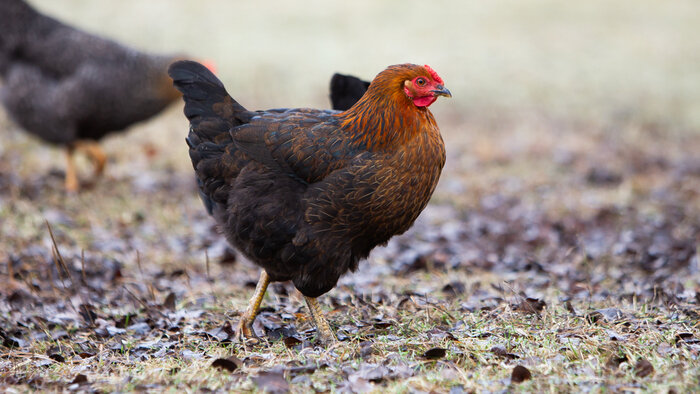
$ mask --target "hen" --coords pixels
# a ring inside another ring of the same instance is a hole
[[[95,177],[102,173],[107,159],[96,141],[111,132],[124,129],[136,122],[144,120],[155,115],[181,96],[174,88],[166,72],[168,65],[180,57],[151,55],[125,47],[113,41],[83,32],[39,13],[23,0],[1,0],[0,5],[0,77],[5,81],[0,91],[0,99],[12,119],[28,132],[44,140],[67,148],[66,188],[70,191],[77,191],[79,184],[72,157],[75,150],[83,150],[95,164]]]
[[[437,124],[428,107],[440,96],[452,96],[437,73],[427,66],[404,64],[391,66],[377,75],[364,96],[346,112],[303,108],[248,111],[229,95],[222,84],[206,67],[195,62],[181,61],[170,66],[169,73],[185,100],[185,114],[191,123],[187,141],[201,196],[207,209],[215,218],[229,242],[262,269],[257,288],[238,326],[238,338],[256,341],[252,326],[268,284],[272,281],[291,281],[304,296],[322,343],[334,342],[335,337],[320,309],[317,298],[334,287],[340,276],[357,268],[359,260],[365,258],[375,246],[384,244],[393,236],[405,232],[423,210],[435,188],[445,161],[445,149]]]
[[[345,111],[351,107],[364,95],[370,84],[370,82],[362,80],[356,77],[348,75],[344,75],[336,73],[332,76],[330,84],[330,98],[333,110]]]

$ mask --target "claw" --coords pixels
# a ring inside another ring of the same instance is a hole
[[[260,339],[255,335],[253,328],[253,323],[259,311],[261,303],[270,280],[270,279],[266,272],[263,270],[261,274],[253,296],[250,300],[247,308],[245,312],[241,317],[236,329],[236,333],[235,337],[236,341],[240,342],[245,346],[248,344],[255,345],[260,343]]]
[[[304,296],[305,300],[309,309],[317,329],[317,338],[321,344],[327,347],[338,343],[337,339],[326,319],[324,317],[320,308],[317,298],[308,297]]]
[[[254,320],[248,320],[244,314],[241,318],[236,329],[235,340],[240,343],[244,345],[256,345],[260,343],[260,339],[256,335],[252,326]]]

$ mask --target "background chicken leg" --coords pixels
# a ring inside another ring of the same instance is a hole
[[[94,166],[93,177],[93,183],[103,174],[107,159],[105,154],[97,142],[93,141],[78,141],[68,146],[66,153],[66,160],[65,187],[67,192],[73,193],[78,191],[80,184],[74,159],[74,154],[79,151],[83,151]]]
[[[77,192],[79,185],[75,164],[73,156],[74,152],[74,146],[69,146],[66,150],[66,159],[65,182],[65,188],[67,192],[72,193]]]
[[[84,151],[94,166],[93,181],[100,177],[104,171],[107,159],[105,154],[102,149],[97,142],[93,141],[85,140],[75,142],[75,149],[80,151]]]

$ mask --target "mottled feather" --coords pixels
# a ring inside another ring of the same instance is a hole
[[[404,80],[420,75],[431,76],[423,66],[407,65],[392,66],[377,76],[364,96],[346,112],[310,109],[282,109],[263,111],[248,111],[230,97],[215,76],[198,63],[183,60],[172,65],[169,72],[176,86],[184,94],[186,114],[191,124],[188,140],[192,160],[205,204],[220,225],[228,240],[254,262],[264,268],[273,280],[291,280],[305,296],[316,297],[332,289],[341,275],[356,268],[359,260],[366,257],[374,247],[407,230],[427,203],[436,185],[445,160],[445,149],[431,111],[413,105],[401,90]]]
[[[146,54],[121,45],[111,40],[81,31],[40,13],[23,0],[1,0],[0,5],[0,76],[3,80],[0,86],[0,100],[13,120],[27,131],[51,143],[68,145],[79,139],[96,140],[111,132],[122,130],[135,123],[146,119],[158,113],[180,96],[173,87],[166,73],[167,66],[179,57]]]

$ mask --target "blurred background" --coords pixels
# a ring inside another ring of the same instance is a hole
[[[369,81],[389,64],[408,62],[431,65],[443,77],[454,98],[437,101],[432,107],[448,148],[448,162],[433,200],[468,212],[480,206],[492,194],[517,198],[525,209],[541,209],[555,216],[571,213],[585,218],[611,206],[656,211],[654,192],[680,189],[679,199],[700,213],[700,188],[690,175],[700,172],[700,76],[700,3],[692,0],[665,2],[632,0],[571,2],[549,0],[469,2],[359,1],[348,3],[268,1],[263,2],[164,0],[139,1],[31,0],[38,10],[85,31],[102,35],[138,49],[158,53],[183,53],[193,58],[212,61],[230,94],[250,110],[283,107],[330,107],[327,88],[333,72],[352,74]],[[190,162],[184,141],[188,125],[179,102],[158,116],[105,139],[105,149],[111,161],[107,173],[111,191],[132,195],[131,187],[144,188],[174,179],[187,183],[187,195],[196,200]],[[10,182],[15,204],[21,204],[29,189],[44,190],[46,181],[57,182],[63,165],[63,152],[20,131],[0,110],[0,127],[6,130],[0,143],[0,170],[25,183],[19,187]],[[23,213],[43,223],[43,216],[29,203]],[[198,201],[180,208],[199,213]],[[8,221],[25,222],[22,213]],[[57,183],[48,190],[61,191]]]
[[[453,100],[434,107],[436,112],[449,111],[463,117],[500,116],[505,111],[536,111],[567,119],[604,122],[608,119],[623,116],[651,122],[671,121],[676,128],[697,128],[700,123],[700,47],[698,18],[700,5],[692,0],[661,2],[651,0],[564,2],[549,0],[469,2],[379,1],[362,0],[350,3],[315,1],[291,2],[279,0],[260,2],[213,0],[198,2],[188,0],[118,1],[60,0],[34,0],[31,4],[63,21],[143,49],[158,52],[183,52],[215,61],[219,74],[233,95],[252,108],[302,106],[325,107],[329,75],[338,70],[370,79],[387,65],[406,62],[431,64],[441,75],[455,95]]]
[[[267,1],[263,2],[163,0],[141,1],[33,0],[39,10],[69,24],[143,50],[161,53],[184,53],[192,57],[213,61],[229,92],[250,110],[280,107],[328,107],[328,83],[333,72],[349,73],[368,80],[388,65],[405,62],[430,64],[443,78],[455,97],[439,101],[433,108],[448,146],[448,179],[443,178],[439,192],[453,192],[450,198],[460,200],[466,186],[457,184],[460,178],[471,177],[469,188],[504,174],[517,177],[519,182],[549,174],[543,182],[554,181],[559,175],[554,165],[573,162],[577,155],[612,161],[620,153],[606,147],[638,145],[638,149],[667,156],[696,146],[700,127],[700,46],[699,3],[689,0],[669,2],[645,1],[611,1],[563,2],[551,0],[468,2],[360,1],[349,3]],[[185,136],[186,122],[178,105],[165,115],[135,127],[142,131],[111,136],[112,154],[122,153],[122,142],[152,145],[165,154],[155,158],[185,171],[191,168],[183,144],[171,144]],[[24,156],[20,160],[28,172],[47,167],[49,162]],[[144,155],[118,161],[114,174],[128,172]],[[35,147],[50,156],[59,153],[43,144]],[[14,133],[10,138],[33,144],[30,138]],[[528,166],[527,174],[518,171]]]

